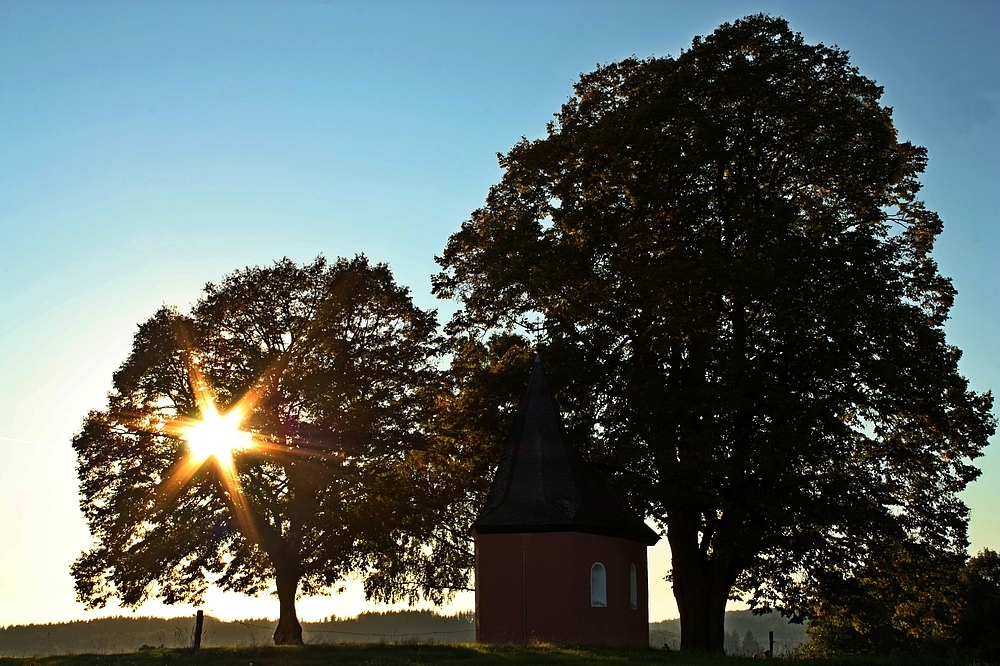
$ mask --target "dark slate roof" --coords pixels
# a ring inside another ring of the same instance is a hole
[[[655,544],[660,537],[612,495],[596,471],[566,439],[557,405],[548,384],[540,359],[537,359],[525,394],[519,406],[513,426],[484,507],[472,527],[474,534],[568,531],[592,533],[624,538],[649,545]]]

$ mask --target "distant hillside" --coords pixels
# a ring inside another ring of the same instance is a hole
[[[755,653],[761,653],[768,648],[768,632],[773,630],[775,639],[775,655],[788,654],[797,645],[807,640],[804,624],[788,624],[787,619],[775,613],[755,617],[750,611],[730,611],[726,613],[725,625],[727,636],[726,653],[751,656]],[[650,624],[650,644],[658,648],[667,643],[672,649],[678,649],[680,641],[680,619],[675,619]],[[746,644],[748,631],[757,642],[756,649],[752,640]]]
[[[135,651],[143,647],[184,647],[192,645],[194,618],[179,618],[117,617],[57,624],[13,626],[0,629],[0,656],[25,656],[79,653],[106,653]],[[364,613],[353,619],[337,619],[316,623],[303,622],[304,639],[306,643],[397,642],[470,642],[475,640],[474,614],[467,613],[451,616],[442,616],[430,611],[403,611],[388,613]],[[203,646],[250,646],[270,644],[276,621],[263,619],[225,622],[206,616],[202,638]]]

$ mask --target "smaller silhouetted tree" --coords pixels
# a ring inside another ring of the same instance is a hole
[[[208,286],[189,316],[166,306],[138,328],[130,355],[115,374],[106,409],[89,413],[74,440],[83,510],[95,544],[72,565],[78,598],[90,607],[104,606],[112,597],[132,608],[155,596],[167,603],[198,602],[209,585],[255,595],[275,581],[280,609],[275,643],[301,643],[303,637],[294,606],[297,593],[312,594],[337,583],[353,572],[378,582],[368,587],[375,598],[418,597],[425,592],[440,600],[442,581],[434,591],[404,586],[415,577],[406,575],[436,553],[406,534],[402,518],[416,512],[405,483],[421,476],[410,469],[429,442],[424,426],[437,398],[439,341],[435,316],[414,306],[407,289],[396,284],[387,266],[360,257],[329,263],[321,258],[301,268],[286,259],[266,268],[247,268]],[[204,416],[206,391],[223,414],[236,404],[246,412],[242,427],[252,434],[254,446],[225,457],[197,459],[176,424],[195,423]],[[400,563],[397,551],[405,545],[410,555]]]

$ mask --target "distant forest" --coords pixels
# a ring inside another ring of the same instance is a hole
[[[730,611],[726,613],[725,624],[726,631],[725,648],[726,653],[731,655],[752,656],[768,649],[768,640],[769,632],[773,631],[775,644],[774,654],[778,656],[790,655],[798,644],[805,642],[807,638],[804,624],[791,624],[777,612],[758,616],[749,611]],[[679,649],[680,639],[680,619],[674,619],[650,624],[650,644],[655,647],[667,646],[672,649]]]
[[[66,623],[37,625],[15,625],[0,629],[0,656],[17,657],[79,653],[103,653],[130,652],[148,648],[178,648],[191,646],[193,640],[194,618],[116,617]],[[401,611],[384,613],[363,613],[352,619],[329,618],[322,622],[302,622],[305,643],[398,642],[447,643],[473,642],[475,638],[474,614],[469,612],[447,617],[430,611]],[[734,654],[751,654],[755,638],[761,652],[767,648],[768,631],[775,631],[776,653],[781,654],[805,640],[804,626],[790,625],[778,615],[754,616],[748,611],[726,613],[727,652]],[[269,645],[277,620],[258,619],[224,622],[206,615],[201,644],[206,647]],[[650,624],[650,643],[655,647],[679,648],[680,620],[669,620]]]
[[[132,652],[146,648],[178,648],[192,646],[195,621],[193,616],[166,619],[147,617],[116,617],[56,624],[11,626],[0,629],[0,656],[16,657],[59,654]],[[431,611],[404,611],[385,613],[363,613],[352,619],[329,618],[322,622],[302,622],[305,643],[394,642],[470,642],[475,640],[474,614],[470,612],[451,616],[443,616]],[[270,645],[277,620],[259,619],[225,622],[206,615],[202,636],[202,647]]]

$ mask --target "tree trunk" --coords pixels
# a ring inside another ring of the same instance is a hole
[[[298,577],[279,570],[276,576],[276,584],[280,608],[279,621],[273,636],[274,644],[279,645],[302,645],[302,629],[297,617],[295,606],[295,599],[297,591]]]
[[[681,650],[700,650],[723,653],[725,638],[725,613],[727,601],[739,570],[737,563],[725,561],[707,554],[708,550],[699,541],[700,522],[688,511],[688,516],[679,516],[675,513],[668,521],[668,539],[672,555],[673,587],[680,617],[681,629]]]

